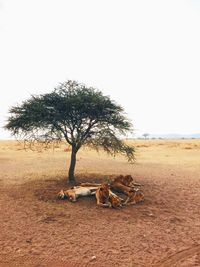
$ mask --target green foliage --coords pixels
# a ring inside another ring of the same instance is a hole
[[[37,96],[31,96],[31,98],[25,101],[20,105],[11,108],[9,112],[10,116],[5,128],[11,131],[13,135],[27,139],[34,139],[39,138],[60,140],[64,138],[71,145],[75,152],[79,150],[81,146],[87,144],[91,145],[95,148],[103,147],[109,153],[113,155],[120,153],[126,156],[130,162],[134,160],[134,148],[127,145],[119,138],[132,130],[132,126],[130,122],[124,114],[123,108],[108,97],[103,95],[102,92],[90,87],[89,88],[82,84],[70,80],[61,84],[50,93]]]

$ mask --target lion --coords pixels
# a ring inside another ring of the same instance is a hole
[[[144,193],[139,189],[135,189],[134,191],[130,192],[129,193],[129,194],[125,202],[124,201],[124,205],[127,205],[136,204],[140,202],[144,201]]]
[[[111,207],[111,204],[109,200],[109,185],[105,183],[106,184],[101,184],[98,188],[95,195],[96,196],[97,204],[98,206],[107,207]]]
[[[88,196],[95,195],[96,192],[98,187],[90,186],[75,186],[67,190],[62,190],[58,193],[58,197],[61,199],[68,199],[72,202],[76,202],[78,197],[83,196]]]
[[[104,183],[99,186],[96,192],[96,195],[97,205],[103,207],[114,207],[112,208],[122,207],[123,199],[122,199],[115,194],[111,191],[109,185],[106,183]]]
[[[132,186],[134,186],[133,179],[131,175],[124,175],[126,176],[122,175],[118,175],[120,176],[115,177],[114,182],[118,182],[126,186],[134,187]]]
[[[115,194],[110,190],[109,191],[109,200],[111,204],[112,207],[114,208],[118,208],[123,206],[124,204],[124,200]]]
[[[116,177],[115,177],[113,181],[111,183],[111,188],[115,190],[123,193],[127,195],[129,195],[130,192],[134,191],[135,186],[142,186],[139,184],[134,182],[134,181],[131,175],[125,175],[127,176],[120,175]]]

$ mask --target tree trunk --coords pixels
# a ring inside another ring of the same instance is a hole
[[[70,166],[68,174],[69,181],[70,183],[74,183],[76,182],[75,178],[74,173],[76,162],[76,152],[77,154],[76,147],[74,146],[72,146],[71,159]]]

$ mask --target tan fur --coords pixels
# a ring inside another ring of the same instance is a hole
[[[111,207],[111,204],[109,200],[109,185],[107,184],[103,184],[99,186],[97,190],[95,195],[96,195],[97,204],[98,206],[107,207]]]
[[[111,204],[112,207],[115,208],[122,207],[123,205],[124,200],[115,194],[110,190],[109,191],[109,200]]]
[[[140,202],[144,201],[144,194],[141,190],[137,190],[133,192],[130,192],[125,202],[123,203],[126,205],[136,204]]]
[[[140,184],[134,183],[132,176],[130,175],[122,176],[124,175],[120,175],[116,177],[115,177],[113,181],[111,183],[111,188],[115,190],[123,193],[127,195],[129,195],[130,192],[134,191],[135,185],[140,186]]]
[[[90,196],[95,194],[98,187],[90,186],[75,186],[67,190],[62,190],[58,193],[58,197],[61,199],[65,199],[66,198],[70,200],[72,202],[76,202],[78,197],[83,196]]]
[[[96,192],[97,205],[99,206],[106,207],[114,207],[112,208],[122,207],[123,199],[119,197],[111,191],[108,184],[103,184],[101,185],[100,185]]]
[[[124,175],[120,175],[116,177],[115,177],[114,181],[117,182],[118,182],[126,186],[131,186],[129,187],[134,186],[133,183],[134,182],[132,177],[131,175],[127,175],[123,176]]]

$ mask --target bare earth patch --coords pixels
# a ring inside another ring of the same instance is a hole
[[[146,199],[144,203],[126,207],[122,209],[105,209],[96,206],[95,197],[80,198],[76,204],[57,199],[56,195],[60,189],[67,187],[65,177],[70,155],[63,146],[53,151],[46,151],[42,153],[22,151],[18,144],[12,141],[8,142],[0,142],[0,208],[1,212],[0,221],[0,266],[42,267],[47,266],[54,267],[97,266],[101,267],[108,266],[128,266],[183,267],[200,266],[200,161],[200,144],[198,140],[183,140],[174,142],[154,141],[149,142],[139,141],[135,143],[137,150],[137,161],[135,165],[130,165],[122,158],[111,158],[102,153],[98,154],[87,149],[80,151],[77,164],[78,181],[92,181],[99,182],[107,180],[111,174],[132,174],[136,181],[142,183]]]

